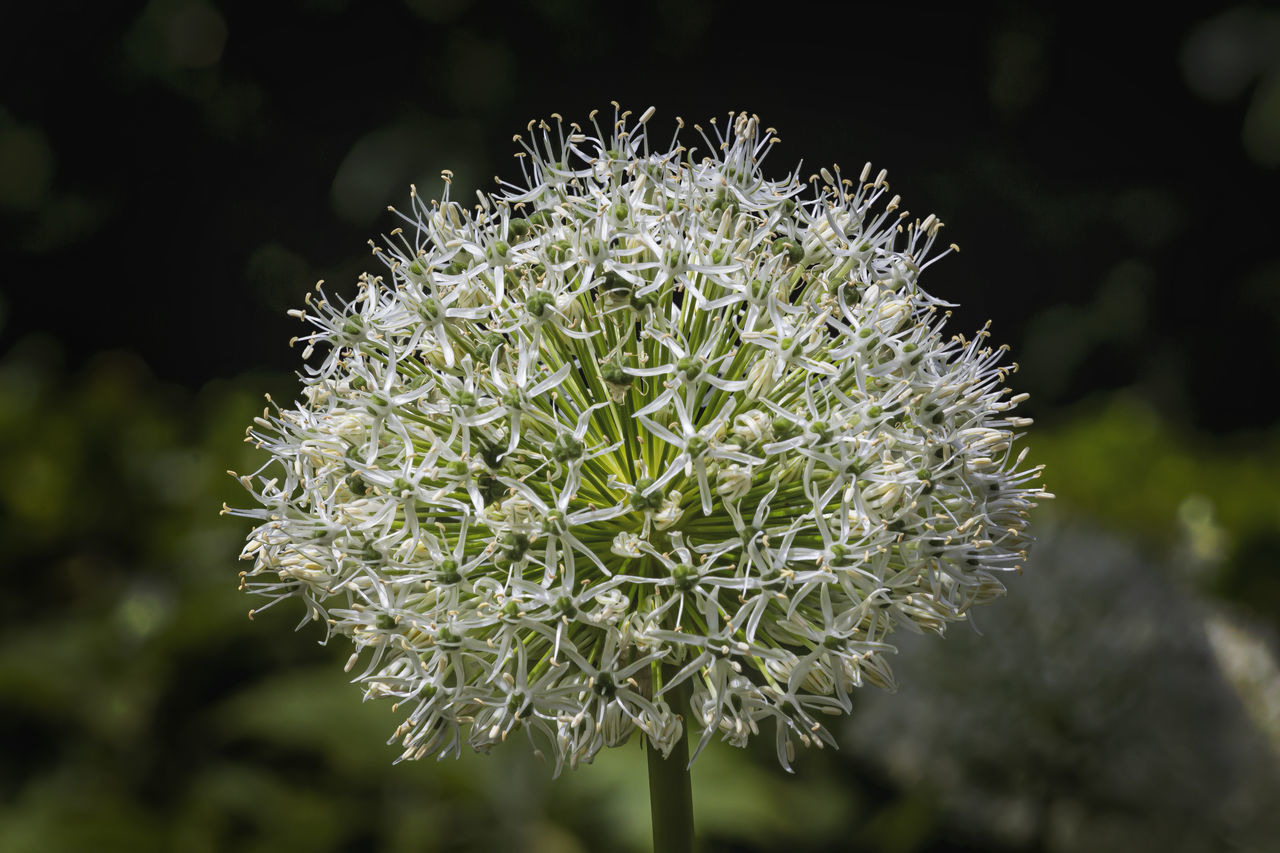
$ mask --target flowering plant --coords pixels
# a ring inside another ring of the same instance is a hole
[[[945,305],[919,287],[943,225],[935,216],[913,221],[869,164],[853,182],[834,169],[770,180],[760,170],[774,133],[743,113],[699,133],[707,148],[654,147],[646,128],[652,109],[635,120],[622,111],[611,126],[537,122],[522,145],[523,184],[506,184],[469,211],[448,197],[428,205],[414,191],[405,223],[372,249],[386,272],[363,276],[351,301],[318,291],[295,316],[309,324],[302,399],[264,412],[249,436],[272,457],[262,471],[240,478],[262,507],[237,511],[258,521],[245,549],[245,587],[272,600],[302,599],[306,616],[355,643],[350,663],[369,697],[389,696],[408,713],[395,735],[406,759],[486,749],[522,729],[560,770],[640,732],[664,755],[674,749],[689,721],[699,730],[698,751],[716,734],[740,747],[769,723],[782,765],[790,769],[795,744],[835,744],[821,719],[850,711],[853,687],[892,685],[887,637],[895,627],[935,632],[1004,591],[997,576],[1020,565],[1027,544],[1026,511],[1044,493],[1012,444],[1027,420],[1012,415],[1001,349],[987,347],[985,329],[971,338],[944,338]],[[688,708],[672,706],[677,689],[687,693]]]

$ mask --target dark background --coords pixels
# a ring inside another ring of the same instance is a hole
[[[678,114],[691,122],[746,109],[780,132],[766,169],[875,163],[915,214],[937,213],[963,251],[928,270],[924,287],[958,305],[952,329],[969,333],[988,320],[1022,366],[1011,383],[1031,394],[1031,450],[1059,499],[1041,513],[1047,544],[982,629],[901,657],[903,673],[934,692],[867,697],[837,755],[804,756],[793,780],[754,751],[710,750],[694,768],[700,822],[709,850],[1141,849],[1155,837],[1172,849],[1274,849],[1261,803],[1275,788],[1280,709],[1275,633],[1280,620],[1280,393],[1280,251],[1273,208],[1280,162],[1280,12],[1273,5],[1227,4],[1129,14],[1121,7],[798,3],[761,7],[704,0],[627,4],[556,0],[514,5],[451,0],[150,3],[39,3],[6,14],[0,37],[0,539],[6,595],[0,613],[0,849],[564,850],[644,848],[646,800],[638,747],[553,783],[519,743],[492,757],[392,769],[389,710],[360,703],[325,651],[278,610],[249,625],[234,574],[243,524],[216,516],[221,502],[244,503],[224,470],[257,467],[239,440],[264,391],[289,399],[299,356],[285,344],[298,327],[285,314],[320,277],[341,291],[368,265],[367,240],[395,226],[385,206],[407,202],[409,182],[437,196],[440,169],[453,169],[455,199],[516,176],[512,135],[552,111],[582,122],[591,109],[658,107],[650,132],[664,141]]]

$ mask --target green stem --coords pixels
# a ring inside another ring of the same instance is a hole
[[[684,716],[684,727],[679,741],[666,759],[649,741],[646,745],[648,767],[654,849],[654,853],[692,853],[694,841],[691,780],[689,770],[688,705],[689,683],[686,681],[672,690],[668,700],[674,710]],[[663,675],[674,674],[674,670]]]

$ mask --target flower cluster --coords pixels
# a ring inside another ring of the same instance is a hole
[[[243,585],[275,601],[300,598],[311,618],[351,639],[367,696],[390,696],[408,714],[395,734],[407,758],[487,748],[520,728],[561,767],[574,766],[639,730],[659,749],[669,752],[691,717],[705,745],[714,734],[741,746],[766,723],[775,727],[778,759],[789,768],[795,744],[835,743],[820,719],[849,711],[854,686],[892,686],[886,638],[895,627],[936,632],[1004,590],[997,576],[1025,558],[1027,509],[1044,493],[1012,448],[1016,431],[1030,422],[1009,413],[1020,399],[1004,390],[1003,350],[987,346],[985,330],[968,339],[943,337],[944,305],[918,287],[942,225],[934,216],[912,221],[868,164],[855,182],[824,168],[806,184],[796,173],[770,181],[760,168],[775,135],[746,114],[698,131],[706,149],[652,146],[646,127],[651,109],[637,119],[616,111],[612,126],[536,122],[522,143],[523,185],[504,184],[470,211],[448,198],[425,204],[414,191],[405,223],[372,249],[387,271],[364,277],[350,302],[318,290],[295,315],[307,323],[303,398],[292,408],[270,407],[249,434],[272,460],[243,482],[262,507],[238,512],[258,521],[242,556],[254,561]],[[669,702],[678,684],[691,695],[689,713]]]

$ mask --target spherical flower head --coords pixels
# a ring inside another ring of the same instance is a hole
[[[821,719],[849,711],[855,686],[891,687],[888,635],[896,628],[935,632],[1003,592],[999,574],[1017,568],[1026,554],[1026,512],[1043,493],[1013,442],[1028,420],[1014,416],[1001,355],[986,335],[945,338],[943,304],[919,287],[942,225],[934,216],[914,221],[868,165],[853,182],[834,169],[768,180],[761,165],[776,137],[745,113],[696,132],[704,148],[654,144],[646,130],[652,109],[637,119],[616,110],[612,126],[533,123],[520,156],[524,177],[467,209],[448,198],[425,204],[415,192],[404,224],[372,250],[386,271],[364,277],[350,302],[319,290],[296,315],[306,323],[304,392],[294,407],[267,410],[249,434],[272,458],[257,474],[240,478],[262,506],[239,512],[258,521],[245,549],[245,587],[272,600],[302,599],[307,616],[354,643],[350,665],[369,697],[388,696],[407,714],[394,736],[407,758],[458,753],[464,741],[482,752],[520,729],[560,767],[574,766],[639,731],[665,753],[691,723],[702,747],[717,733],[737,746],[771,726],[780,762],[789,769],[796,745],[835,745]],[[687,683],[692,707],[672,708],[672,689]]]

